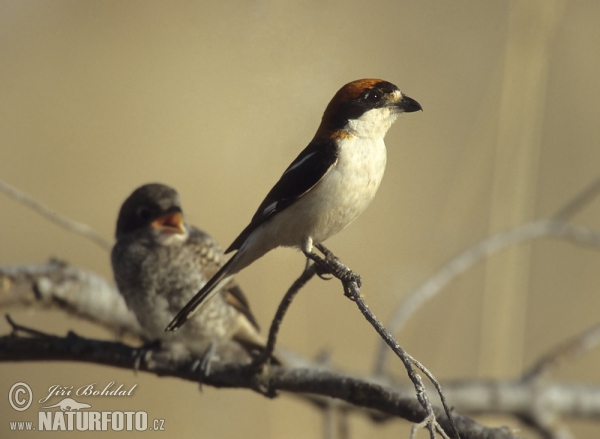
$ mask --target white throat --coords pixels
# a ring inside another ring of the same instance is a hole
[[[374,108],[366,112],[357,119],[349,120],[344,129],[355,136],[359,137],[375,139],[379,138],[383,138],[391,126],[397,118],[399,113],[395,108],[391,107]]]

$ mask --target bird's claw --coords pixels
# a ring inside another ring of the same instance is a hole
[[[200,374],[200,381],[202,381],[210,375],[212,363],[218,361],[220,357],[216,353],[216,349],[217,345],[213,342],[202,356],[202,357],[196,360],[192,365],[191,371],[195,374],[198,370]]]
[[[312,253],[304,252],[308,259],[313,261],[316,265],[316,273],[321,279],[328,280],[332,278],[325,276],[329,274],[345,283],[352,282],[356,283],[359,288],[362,286],[361,276],[355,273],[343,264],[340,261],[333,253],[321,244],[317,244],[315,247],[319,249],[324,256],[324,258],[319,257],[316,253]]]
[[[319,278],[323,280],[328,281],[334,278],[333,277],[332,275],[327,275],[331,273],[325,272],[318,272],[316,273]]]
[[[324,263],[322,264],[316,264],[316,275],[323,280],[327,280],[326,281],[330,280],[334,277],[331,272],[329,265],[329,264]]]
[[[160,348],[161,345],[159,340],[155,340],[155,341],[147,343],[135,350],[133,359],[134,363],[133,366],[135,374],[137,374],[139,370],[141,363],[142,359],[146,356],[147,353],[153,350]]]

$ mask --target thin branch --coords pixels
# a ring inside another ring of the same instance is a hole
[[[558,346],[552,349],[551,351],[544,355],[524,373],[522,377],[524,381],[540,379],[549,373],[553,369],[555,369],[570,358],[580,355],[600,346],[600,324],[598,324],[575,336]]]
[[[261,354],[257,357],[253,363],[254,367],[261,368],[266,364],[273,354],[279,331],[284,317],[293,299],[300,290],[316,273],[316,268],[313,264],[305,269],[301,275],[292,285],[284,296],[277,310],[270,327],[267,344]]]
[[[600,193],[600,178],[598,178],[585,188],[562,207],[553,215],[553,218],[563,220],[569,220],[577,213],[593,201]]]
[[[90,240],[105,250],[111,251],[112,244],[86,224],[73,221],[68,218],[57,213],[52,209],[39,202],[30,196],[5,182],[0,179],[0,190],[13,199],[20,203],[25,205],[52,222],[69,231],[80,235]]]
[[[445,434],[438,422],[420,376],[414,369],[415,361],[400,345],[371,311],[362,298],[359,287],[360,277],[339,261],[337,257],[322,244],[316,246],[325,256],[324,260],[314,253],[307,253],[308,257],[313,260],[318,269],[333,275],[342,282],[345,295],[356,303],[360,311],[380,336],[403,363],[415,389],[418,400],[425,411],[425,416],[420,425],[426,426],[429,430],[431,439],[434,439],[436,430],[444,437]],[[436,381],[443,407],[450,422],[450,427],[457,439],[461,438],[459,434],[447,404],[439,386]]]
[[[11,332],[11,336],[18,336],[19,332],[21,332],[30,336],[39,337],[41,338],[46,337],[50,337],[50,335],[46,333],[30,328],[25,327],[18,324],[13,320],[9,314],[5,314],[5,318],[11,327],[12,331]]]
[[[392,350],[401,360],[404,365],[416,391],[417,398],[426,411],[426,417],[420,425],[429,427],[431,438],[434,438],[434,428],[437,432],[441,429],[436,418],[421,378],[414,368],[416,360],[406,352],[385,328],[375,315],[370,311],[368,306],[361,297],[361,293],[356,284],[353,282],[344,285],[351,298],[355,301],[361,312],[367,320],[375,329],[380,336]],[[446,414],[450,420],[450,426],[457,439],[460,437],[457,428],[453,423],[449,408],[446,402],[438,382],[434,380],[441,399]],[[422,365],[418,369],[425,369]]]
[[[324,409],[322,414],[323,422],[323,431],[322,435],[323,439],[335,439],[335,419],[336,411],[333,406],[329,405]]]
[[[272,365],[264,372],[271,387],[276,390],[298,393],[310,393],[339,399],[357,406],[375,410],[414,422],[418,422],[424,418],[424,413],[419,403],[415,398],[393,389],[349,375],[322,369],[294,368]],[[0,362],[31,361],[70,361],[99,364],[132,370],[139,350],[121,343],[89,339],[77,336],[59,337],[50,335],[42,337],[19,337],[9,336],[0,337]],[[203,384],[221,388],[246,388],[261,392],[256,386],[255,368],[249,366],[214,364],[210,375],[203,380]],[[181,362],[167,362],[162,358],[154,362],[154,352],[150,351],[138,370],[162,376],[175,377],[194,382],[199,378],[192,369],[195,359],[191,359]],[[505,428],[488,428],[458,414],[451,414],[461,434],[462,439],[511,439],[516,438]],[[443,412],[434,408],[436,415],[444,427],[448,428],[449,424]]]
[[[452,281],[479,261],[493,254],[510,246],[530,240],[548,236],[558,237],[578,244],[591,246],[600,249],[600,233],[585,227],[573,225],[561,220],[549,219],[541,219],[496,234],[478,243],[457,255],[431,276],[426,281],[410,292],[390,319],[387,326],[391,333],[395,334],[399,332],[408,319],[412,315],[427,302],[437,295]],[[376,376],[384,373],[386,361],[389,357],[389,351],[383,342],[379,348],[374,369]]]

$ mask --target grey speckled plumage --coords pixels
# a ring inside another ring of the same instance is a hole
[[[144,331],[147,341],[160,340],[162,346],[179,355],[183,354],[202,355],[214,344],[217,348],[217,353],[222,357],[224,352],[231,352],[229,360],[238,361],[239,352],[231,348],[232,343],[244,347],[243,352],[254,347],[262,347],[264,343],[247,301],[239,287],[233,282],[229,283],[178,333],[165,333],[164,328],[177,313],[218,270],[226,262],[222,250],[210,236],[184,222],[179,197],[175,189],[159,184],[149,184],[136,189],[122,205],[117,223],[116,242],[111,255],[112,266],[116,283],[128,306],[135,314]]]

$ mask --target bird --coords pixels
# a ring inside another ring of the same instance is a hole
[[[178,329],[234,275],[273,249],[281,246],[299,248],[307,255],[312,252],[313,247],[339,232],[355,220],[367,207],[374,197],[382,179],[386,164],[386,151],[384,136],[400,114],[423,110],[418,102],[402,93],[396,85],[381,79],[359,79],[346,84],[337,92],[327,106],[315,135],[308,145],[287,168],[262,202],[248,225],[224,252],[237,251],[185,306],[164,330],[173,331]]]
[[[120,209],[116,226],[116,242],[111,251],[111,261],[116,284],[126,303],[136,316],[142,328],[145,341],[150,342],[158,340],[162,348],[173,353],[176,358],[192,355],[203,358],[202,363],[208,375],[213,357],[219,357],[219,349],[234,357],[231,361],[237,361],[242,353],[247,354],[264,347],[265,343],[259,332],[258,325],[245,296],[234,280],[219,288],[218,293],[189,323],[179,334],[166,334],[163,328],[175,315],[219,269],[225,261],[225,256],[215,240],[211,236],[185,222],[179,195],[176,190],[164,184],[152,183],[136,188],[123,203]],[[237,342],[239,353],[232,345],[231,341]]]

